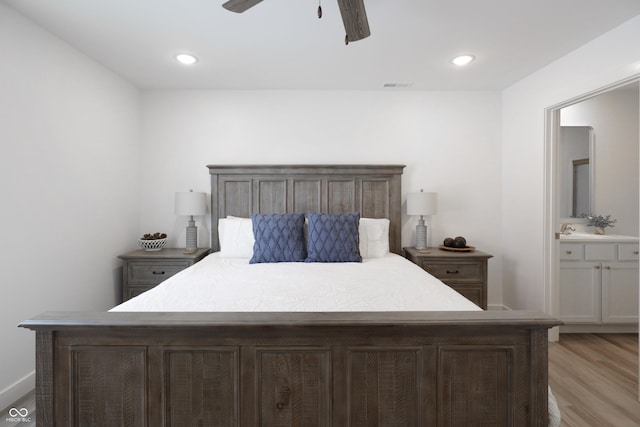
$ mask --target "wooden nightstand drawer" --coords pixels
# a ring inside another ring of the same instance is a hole
[[[487,310],[487,292],[488,260],[492,255],[479,251],[461,252],[447,251],[436,248],[428,248],[424,252],[410,247],[404,247],[405,257],[462,295],[482,308]]]
[[[147,291],[170,277],[199,261],[209,253],[209,248],[200,248],[195,253],[185,254],[183,249],[169,248],[165,248],[159,251],[151,251],[137,250],[119,256],[123,261],[123,266],[122,301],[125,301]]]
[[[169,263],[145,262],[137,261],[139,262],[130,262],[128,270],[128,283],[131,285],[156,285],[170,277],[189,266],[190,262],[184,261]]]
[[[421,265],[423,269],[439,279],[448,283],[475,283],[484,281],[483,272],[483,264],[475,262],[469,263],[460,262],[448,264],[446,263],[435,263],[432,261],[422,260]]]
[[[148,290],[152,289],[155,285],[149,285],[147,286],[129,286],[127,289],[127,295],[122,299],[126,300],[130,299],[147,291]]]
[[[471,285],[467,285],[453,284],[451,287],[466,298],[480,306],[484,298],[484,286],[480,284]]]

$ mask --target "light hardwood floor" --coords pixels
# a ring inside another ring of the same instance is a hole
[[[615,427],[640,426],[640,403],[638,399],[638,334],[562,334],[559,342],[549,343],[549,381],[562,415],[562,427],[583,427],[598,426]],[[35,411],[35,401],[32,393],[12,406],[19,409],[25,407],[31,416]],[[34,427],[36,422],[28,423],[6,422],[7,411],[3,411],[0,420],[0,427]]]
[[[604,426],[613,427],[640,426],[640,403],[638,399],[638,334],[561,334],[559,342],[549,343],[549,383],[558,403],[562,416],[562,427]]]

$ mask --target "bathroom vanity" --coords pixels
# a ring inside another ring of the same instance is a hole
[[[638,261],[639,257],[639,239],[635,237],[616,235],[597,235],[584,233],[560,235],[558,297],[559,301],[559,319],[566,323],[561,328],[561,332],[632,332],[638,330],[639,287]]]

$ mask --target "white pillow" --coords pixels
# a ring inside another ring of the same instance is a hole
[[[389,251],[389,219],[360,218],[359,227],[359,247],[360,253],[363,258],[371,258],[384,257]]]
[[[254,236],[251,218],[228,217],[219,219],[218,230],[220,245],[220,251],[219,256],[224,257],[230,257],[251,258],[253,255]]]

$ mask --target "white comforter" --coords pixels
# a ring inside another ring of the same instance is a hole
[[[235,311],[239,312],[258,311],[304,311],[308,312],[381,311],[425,311],[480,310],[480,308],[420,268],[399,255],[389,254],[385,257],[364,259],[362,263],[293,263],[249,264],[248,259],[219,257],[219,253],[213,253],[191,267],[173,276],[154,288],[112,309],[111,311]]]

